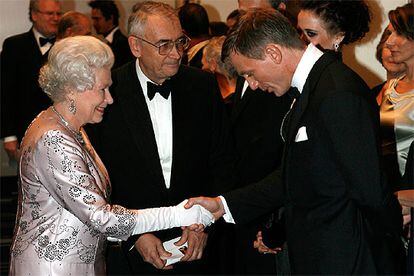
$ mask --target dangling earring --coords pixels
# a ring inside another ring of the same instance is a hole
[[[339,50],[339,44],[338,43],[334,43],[334,46],[333,44],[335,52],[338,52]]]
[[[72,98],[70,101],[69,108],[69,112],[73,114],[74,116],[76,113],[77,109],[75,103],[75,102]]]

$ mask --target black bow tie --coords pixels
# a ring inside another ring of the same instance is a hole
[[[297,99],[299,98],[301,94],[298,89],[299,88],[293,87],[292,87],[287,91],[289,92],[287,92],[289,96],[293,99]]]
[[[39,41],[41,47],[48,43],[54,44],[55,40],[55,37],[48,38],[42,37],[41,38],[40,36]]]
[[[158,93],[167,100],[169,96],[171,91],[171,90],[168,79],[161,85],[157,85],[151,82],[147,82],[147,94],[149,99],[152,100],[154,97],[156,93]]]

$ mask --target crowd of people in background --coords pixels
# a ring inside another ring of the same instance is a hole
[[[369,33],[374,15],[367,0],[300,0],[238,0],[238,8],[228,15],[225,22],[211,22],[204,5],[187,1],[176,9],[162,2],[146,1],[135,4],[129,14],[127,35],[119,27],[120,14],[115,0],[94,0],[89,2],[90,16],[73,10],[63,14],[59,0],[29,0],[29,18],[33,25],[29,31],[7,38],[1,52],[1,136],[8,158],[18,161],[19,204],[11,256],[10,275],[52,275],[62,273],[101,275],[172,274],[269,274],[276,275],[305,274],[414,274],[413,236],[414,194],[414,1],[389,11],[387,25],[376,48],[371,52],[386,70],[386,80],[371,88],[343,62],[342,49],[350,44],[357,45]],[[176,238],[176,247],[185,247],[179,262],[167,263],[171,256],[162,243]],[[192,197],[186,207],[181,201]]]

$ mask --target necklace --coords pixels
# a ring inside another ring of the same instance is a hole
[[[85,143],[85,142],[82,135],[80,131],[75,131],[70,125],[68,121],[66,121],[64,117],[56,110],[54,106],[51,107],[51,108],[53,112],[57,115],[61,122],[66,128],[67,129],[74,135],[76,140],[82,145],[86,144]]]

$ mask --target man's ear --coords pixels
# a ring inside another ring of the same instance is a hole
[[[286,9],[287,8],[285,3],[283,2],[281,2],[278,6],[278,11],[285,11]]]
[[[132,36],[129,36],[128,39],[129,46],[132,53],[135,57],[139,58],[141,55],[141,51],[142,51],[140,43],[139,43],[137,38]]]
[[[265,46],[265,56],[268,56],[274,63],[279,64],[282,62],[282,52],[280,48],[277,44],[269,44]]]

